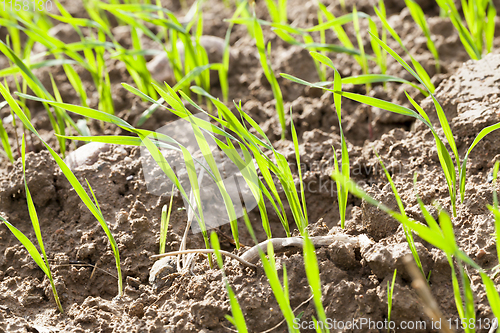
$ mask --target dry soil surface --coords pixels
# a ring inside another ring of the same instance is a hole
[[[40,220],[44,241],[65,313],[58,314],[47,278],[6,227],[0,224],[0,332],[229,332],[232,325],[223,317],[231,312],[220,270],[210,268],[205,256],[198,256],[192,274],[172,274],[158,291],[149,284],[150,256],[158,253],[161,209],[170,199],[169,189],[160,197],[147,191],[139,148],[110,147],[74,171],[81,182],[87,179],[92,186],[120,250],[125,289],[124,297],[116,298],[117,282],[114,259],[109,242],[97,221],[83,204],[49,154],[33,139],[27,159],[27,179]],[[349,197],[346,230],[340,230],[336,188],[329,176],[333,166],[331,146],[340,147],[338,123],[331,94],[301,86],[279,78],[287,108],[293,107],[295,123],[299,134],[311,235],[325,235],[329,233],[366,234],[374,241],[373,246],[360,250],[338,243],[317,250],[325,311],[328,318],[347,321],[365,318],[379,322],[387,318],[387,282],[398,268],[391,319],[398,323],[405,321],[425,321],[428,327],[421,332],[431,331],[429,318],[424,314],[401,260],[409,251],[402,227],[381,211],[354,197]],[[395,199],[373,151],[374,146],[390,171],[410,217],[422,220],[413,189],[413,174],[418,173],[417,191],[435,217],[434,200],[450,211],[449,195],[431,131],[413,119],[343,100],[343,126],[348,142],[353,179],[373,197],[396,209]],[[429,24],[442,60],[442,73],[435,73],[434,62],[425,45],[425,39],[400,1],[387,1],[390,20],[408,48],[430,73],[437,87],[436,96],[447,114],[462,158],[480,129],[500,121],[500,55],[492,54],[479,61],[467,61],[467,56],[451,23],[439,17],[434,1],[419,1],[429,15]],[[482,267],[488,269],[498,264],[495,247],[493,218],[485,205],[492,203],[492,185],[487,181],[494,162],[499,159],[500,130],[488,136],[476,147],[469,160],[464,203],[458,205],[453,223],[459,246]],[[230,99],[242,100],[243,109],[254,118],[293,166],[295,157],[290,139],[279,141],[280,125],[273,106],[271,89],[260,67],[256,49],[244,26],[236,26],[231,41],[235,57],[230,76]],[[283,318],[261,265],[255,271],[231,259],[225,259],[225,271],[239,301],[251,332],[262,332],[279,324]],[[0,181],[0,214],[34,240],[25,197],[20,159],[3,169]],[[450,268],[443,252],[416,237],[417,248],[426,273],[432,272],[429,284],[445,316],[454,320],[458,318],[453,297]],[[309,322],[315,313],[313,301],[305,302],[310,296],[301,249],[292,249],[276,256],[279,275],[287,265],[291,306]],[[266,38],[272,42],[272,66],[276,73],[285,72],[310,81],[318,81],[313,61],[305,50],[284,43],[266,29]],[[121,87],[120,82],[133,83],[124,67],[109,59],[117,115],[133,123],[148,105]],[[167,251],[178,250],[186,221],[186,215],[181,197],[175,193],[167,244]],[[223,37],[228,24],[222,21],[233,13],[216,0],[206,7],[205,34]],[[300,27],[317,24],[315,3],[289,0],[289,20]],[[479,276],[471,269],[470,274],[478,318],[493,318]],[[382,85],[375,85],[369,95],[407,105],[402,86],[390,83],[385,90]],[[34,125],[53,146],[57,144],[42,105],[32,104]],[[361,74],[361,69],[350,56],[339,54],[331,56],[342,76]],[[78,103],[78,99],[65,77],[62,68],[52,68],[65,102]],[[153,130],[177,118],[173,115],[159,110],[143,126]],[[235,251],[228,225],[216,229],[224,250]],[[438,121],[431,101],[410,88],[409,93],[421,103],[434,122]],[[117,127],[91,122],[93,134],[123,134]],[[388,74],[411,79],[396,61],[389,60]],[[285,235],[279,219],[270,212],[273,234],[277,237]],[[203,248],[202,237],[190,234],[187,248]],[[251,220],[262,241],[264,236],[258,214],[252,211]],[[164,5],[182,15],[186,12],[176,3],[164,0]],[[239,223],[243,244],[252,244],[243,223]],[[371,1],[359,1],[358,9],[371,13]],[[82,9],[75,3],[67,8],[76,16],[81,15]],[[48,88],[47,68],[37,73]],[[364,87],[345,86],[344,90],[363,93]],[[263,5],[256,6],[259,17],[268,18]],[[93,90],[91,78],[81,71],[88,89]],[[122,43],[130,45],[129,34],[123,33]],[[90,93],[93,108],[97,106],[96,96]],[[342,14],[338,6],[331,6],[336,15]],[[333,35],[327,35],[328,42],[338,42]],[[287,332],[283,324],[273,331]],[[220,90],[215,86],[212,93],[220,97]],[[346,30],[353,37],[352,26]],[[394,41],[389,45],[399,50]]]

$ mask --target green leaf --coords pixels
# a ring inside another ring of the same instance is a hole
[[[459,178],[461,201],[462,203],[464,200],[465,187],[466,177],[466,168],[469,155],[474,147],[487,135],[492,132],[500,128],[500,123],[495,124],[482,129],[468,149],[461,166]]]
[[[286,134],[286,123],[283,102],[282,93],[274,73],[270,67],[268,59],[268,55],[266,51],[263,32],[258,20],[254,17],[253,32],[255,36],[256,44],[258,51],[261,65],[264,71],[264,73],[271,86],[276,102],[276,107],[281,127],[282,133],[281,138],[284,139]]]
[[[327,319],[322,302],[322,297],[320,275],[317,259],[314,246],[307,234],[304,238],[303,253],[304,251],[304,263],[307,279],[313,295],[313,298],[319,320],[325,324],[327,323]]]
[[[129,124],[125,121],[120,118],[108,113],[82,106],[63,103],[52,101],[21,93],[15,93],[20,97],[41,102],[44,102],[51,105],[56,106],[71,112],[87,117],[111,123],[128,130],[133,130],[134,128]]]
[[[238,332],[243,333],[248,332],[243,313],[240,306],[235,294],[232,288],[229,283],[224,271],[222,257],[220,253],[220,246],[216,232],[212,232],[210,236],[212,248],[214,249],[216,258],[218,265],[222,272],[223,278],[228,296],[230,302],[231,310],[233,317],[226,318],[236,327]]]
[[[403,203],[395,185],[391,176],[378,153],[375,149],[375,147],[373,147],[374,152],[378,159],[380,163],[389,182],[397,203],[398,207],[400,211],[401,215],[406,216],[406,214]],[[403,227],[405,234],[405,236],[414,259],[424,278],[425,277],[425,273],[422,266],[416,247],[412,233],[406,226]]]
[[[427,46],[436,61],[436,69],[439,74],[440,71],[439,54],[432,39],[430,30],[427,23],[424,13],[421,7],[413,0],[405,0],[406,5],[407,5],[414,20],[419,26],[424,34],[427,40]]]
[[[486,50],[487,54],[492,52],[495,30],[495,17],[497,16],[497,12],[495,7],[492,1],[489,2],[489,3],[487,15],[487,22],[485,26],[485,34],[486,46]]]
[[[340,26],[350,22],[353,21],[354,17],[354,13],[350,13],[352,14],[347,14],[334,19],[328,21],[322,24],[314,26],[314,27],[306,29],[305,31],[309,32],[320,31],[332,28],[336,26]],[[357,15],[358,18],[367,18],[370,16],[362,12],[358,12]]]
[[[394,51],[390,47],[371,32],[369,32],[373,40],[377,43],[396,60],[425,87],[431,94],[434,92],[435,88],[430,81],[427,74],[423,69],[418,62],[414,61],[413,57],[409,56],[412,60],[412,64],[420,67],[415,69],[418,71],[416,72]],[[400,41],[400,37],[396,34],[392,36],[396,39]],[[392,28],[388,25],[384,25],[389,32]],[[419,74],[424,74],[425,72],[426,77],[422,78]],[[404,46],[401,41],[400,45],[404,48]],[[378,11],[377,9],[374,10]]]
[[[120,296],[123,291],[119,254],[116,242],[108,227],[107,223],[98,209],[94,204],[83,187],[70,169],[62,159],[42,138],[19,107],[16,101],[12,97],[6,88],[0,82],[0,92],[9,104],[11,108],[19,118],[25,127],[34,133],[46,147],[72,186],[83,202],[99,222],[106,234],[111,244],[112,249],[114,253],[118,275],[118,292]],[[59,103],[48,101],[45,102],[55,103],[56,106],[64,105],[64,103]],[[32,96],[26,95],[25,96],[32,98]]]
[[[494,283],[493,282],[485,273],[481,272],[480,274],[485,288],[489,304],[490,304],[493,313],[496,318],[500,318],[500,298]]]
[[[386,101],[372,97],[359,94],[351,93],[343,91],[338,92],[336,91],[335,93],[347,98],[354,100],[361,103],[365,104],[395,113],[412,117],[419,119],[426,123],[426,121],[421,118],[421,116],[414,111],[405,107]]]
[[[5,223],[5,224],[14,235],[21,243],[26,249],[30,255],[33,259],[46,275],[49,275],[48,270],[42,257],[34,245],[25,235],[6,220],[0,216],[0,220]]]
[[[382,210],[410,229],[417,233],[417,235],[426,241],[448,253],[452,253],[457,249],[449,245],[451,244],[444,238],[443,234],[438,231],[425,226],[420,223],[413,220],[404,215],[393,211],[385,205],[372,198],[364,191],[357,186],[352,180],[348,180],[341,174],[337,172],[333,172],[332,177],[335,181],[340,182],[342,186],[346,186],[350,193],[366,201],[370,204]]]
[[[9,140],[8,134],[4,128],[2,120],[0,118],[0,139],[5,152],[10,162],[12,163],[14,162],[14,158],[12,152],[12,151]],[[9,104],[5,101],[1,102],[0,103],[0,109],[2,109],[5,105]]]

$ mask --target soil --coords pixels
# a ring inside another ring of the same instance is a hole
[[[120,250],[125,295],[118,299],[115,262],[109,242],[100,225],[84,205],[49,154],[37,140],[31,139],[27,159],[27,180],[39,217],[45,246],[65,313],[57,312],[48,280],[23,247],[4,225],[0,225],[0,332],[227,332],[235,329],[225,318],[230,309],[221,271],[210,267],[205,256],[196,257],[193,274],[172,274],[160,289],[149,284],[150,256],[158,253],[161,209],[174,194],[166,251],[178,251],[187,217],[181,195],[167,191],[160,196],[149,193],[145,180],[140,149],[131,147],[109,147],[72,169],[80,181],[89,180]],[[397,267],[391,318],[395,323],[424,321],[427,328],[410,331],[431,332],[431,322],[423,311],[402,261],[409,252],[402,227],[384,213],[355,197],[349,196],[346,230],[340,229],[336,187],[329,177],[333,167],[333,147],[340,148],[339,128],[331,93],[304,87],[279,77],[287,110],[293,108],[293,119],[298,132],[311,235],[345,233],[353,235],[366,234],[374,241],[373,245],[360,251],[338,243],[317,250],[326,317],[340,321],[367,319],[380,322],[387,319],[387,283]],[[423,221],[414,193],[413,174],[418,173],[417,192],[435,217],[434,200],[451,212],[448,192],[431,131],[412,119],[343,99],[342,124],[348,142],[352,178],[372,196],[396,209],[396,200],[373,151],[374,146],[391,173],[410,217]],[[436,94],[450,122],[461,158],[482,128],[500,121],[500,56],[497,51],[479,61],[470,61],[451,23],[441,17],[433,0],[418,1],[429,16],[428,22],[441,58],[441,73],[435,73],[433,58],[426,48],[425,39],[401,1],[387,1],[389,20],[407,47],[428,71],[437,87]],[[469,159],[464,203],[458,205],[453,224],[459,246],[484,269],[498,265],[494,237],[494,221],[486,206],[492,203],[492,187],[487,178],[499,156],[500,130],[486,137],[474,150]],[[290,135],[280,142],[280,128],[270,87],[260,67],[256,48],[244,26],[235,26],[231,38],[233,61],[229,78],[230,100],[241,101],[245,111],[255,119],[292,166],[296,163]],[[287,332],[279,307],[260,264],[255,271],[232,259],[226,258],[224,266],[226,274],[242,308],[250,332],[261,332],[273,328],[275,332]],[[0,154],[0,214],[31,239],[35,239],[27,207],[20,159],[11,165]],[[416,244],[425,272],[431,272],[429,285],[445,317],[454,320],[458,318],[452,291],[450,267],[443,252],[417,237]],[[291,305],[304,321],[311,321],[315,311],[304,268],[304,259],[300,249],[292,249],[277,255],[276,262],[280,277],[286,264]],[[283,42],[270,30],[265,29],[266,40],[272,43],[272,67],[276,73],[288,73],[312,82],[318,80],[313,61],[306,51]],[[116,114],[132,124],[149,105],[121,87],[120,82],[134,83],[122,65],[110,59],[107,64],[111,76]],[[421,104],[434,122],[438,121],[431,101],[407,86],[388,83],[386,89],[381,85],[373,85],[370,95],[407,106],[404,88]],[[223,37],[233,10],[225,7],[220,1],[210,0],[205,5],[204,34]],[[296,27],[317,24],[315,1],[289,0],[289,19]],[[51,86],[47,73],[52,72],[65,102],[78,104],[79,100],[60,67],[38,69],[36,73],[47,88]],[[470,269],[477,318],[493,318],[479,275]],[[47,115],[40,104],[30,103],[34,125],[53,148],[57,146]],[[351,56],[332,53],[332,60],[343,76],[361,74],[361,69]],[[176,119],[174,115],[158,110],[142,127],[154,130]],[[216,229],[223,250],[236,252],[228,224]],[[89,122],[92,135],[125,134],[114,126]],[[91,107],[97,107],[97,96],[90,76],[79,69],[91,100]],[[388,58],[388,74],[412,80],[396,61]],[[269,206],[273,237],[284,237],[284,231],[278,218]],[[258,212],[252,211],[250,217],[260,241],[265,239]],[[81,17],[84,10],[79,2],[62,2],[73,16]],[[187,248],[204,248],[203,238],[198,234],[189,234]],[[121,43],[130,46],[130,38],[126,28],[116,26],[114,30]],[[181,16],[187,13],[178,2],[167,0],[161,3]],[[238,221],[242,244],[252,244],[243,222]],[[362,0],[356,2],[358,9],[370,13],[374,1]],[[258,1],[257,16],[269,19],[263,1]],[[364,93],[365,87],[345,85],[345,91]],[[72,41],[71,32],[60,27],[66,41]],[[339,5],[332,5],[331,10],[337,15],[343,14]],[[211,93],[221,98],[220,88],[214,86]],[[327,43],[337,43],[335,36],[327,34]],[[13,139],[14,127],[7,123],[7,130]],[[347,34],[354,36],[352,25],[347,25]],[[7,117],[10,111],[5,107],[0,116]],[[363,328],[363,333],[384,331]],[[0,63],[2,68],[8,64],[2,56]],[[401,51],[393,40],[389,46]],[[495,51],[500,45],[498,36],[495,40]]]

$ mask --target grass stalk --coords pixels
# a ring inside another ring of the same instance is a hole
[[[309,83],[286,74],[280,74],[284,77],[295,82],[318,88],[327,90],[333,92],[338,91],[342,91],[342,80],[332,61],[328,58],[320,53],[315,52],[311,52],[311,56],[318,61],[334,70],[334,74],[333,89],[324,88],[324,87]],[[341,138],[341,171],[344,176],[348,178],[350,173],[349,159],[346,140],[345,139],[342,128],[341,105],[341,96],[338,94],[334,94],[334,103],[338,118]],[[337,183],[337,191],[339,206],[339,212],[341,219],[341,227],[345,228],[345,223],[348,194],[347,190]],[[335,165],[334,167],[337,172],[339,171],[337,156],[334,147],[332,147],[334,151],[334,159]]]
[[[392,280],[392,282],[387,281],[387,298],[388,308],[387,321],[390,322],[391,322],[391,317],[393,297],[394,287],[397,273],[397,269],[395,269],[394,272]],[[388,329],[388,333],[390,330],[391,329]]]
[[[38,243],[40,249],[43,255],[43,258],[30,240],[10,223],[1,217],[0,218],[23,245],[26,248],[30,255],[45,274],[49,280],[56,304],[60,312],[64,313],[55,285],[54,281],[44,246],[38,217],[28,186],[26,175],[26,144],[24,135],[23,134],[22,143],[22,149],[21,153],[23,172],[23,180],[24,180],[26,196],[29,213],[32,224]]]
[[[261,260],[266,276],[267,277],[274,295],[287,324],[289,333],[298,333],[299,331],[294,324],[295,316],[291,307],[287,291],[287,289],[282,286],[279,279],[274,258],[274,253],[272,243],[268,242],[267,257],[260,247],[258,247]],[[245,221],[247,228],[256,245],[258,244],[254,231],[248,218],[246,218]],[[287,287],[287,282],[283,284]]]
[[[33,243],[20,231],[14,226],[7,221],[7,220],[0,216],[0,221],[2,221],[19,241],[21,242],[28,252],[33,259],[49,279],[54,296],[58,309],[61,313],[65,313],[60,302],[50,269],[48,265],[48,261],[45,261],[45,256],[43,259]]]
[[[243,333],[248,332],[243,313],[233,290],[229,283],[223,267],[223,261],[220,252],[220,246],[216,232],[211,232],[211,245],[215,251],[215,255],[217,263],[222,272],[222,274],[226,289],[229,299],[231,308],[232,316],[226,315],[225,317],[230,323],[234,325],[239,333]]]
[[[159,253],[161,254],[165,253],[166,240],[167,236],[168,229],[172,208],[174,193],[174,184],[172,187],[170,201],[167,209],[167,205],[163,205],[161,216],[160,238],[160,246]]]
[[[327,319],[325,311],[322,302],[322,297],[320,275],[317,259],[314,246],[306,232],[304,239],[304,244],[303,248],[304,256],[304,263],[307,279],[313,295],[313,299],[318,317],[319,321],[316,327],[321,328],[321,332],[329,332],[327,325]]]
[[[394,194],[399,210],[402,215],[406,216],[406,214],[403,203],[392,178],[390,174],[386,168],[381,158],[373,146],[374,152],[378,159],[390,184],[392,190]],[[412,232],[404,225],[403,228],[408,245],[413,256],[414,260],[422,274],[425,279],[425,273],[422,266],[420,258],[417,251]]]
[[[285,139],[286,133],[286,124],[282,93],[277,80],[271,67],[270,66],[268,57],[270,54],[271,46],[268,42],[267,51],[265,46],[264,37],[262,29],[258,21],[254,15],[253,33],[255,37],[256,45],[259,55],[261,65],[264,71],[264,73],[271,86],[276,103],[276,108],[278,115],[279,120],[281,127],[281,140]]]
[[[14,158],[12,153],[12,149],[10,145],[8,134],[3,125],[3,122],[0,118],[0,138],[4,151],[5,151],[5,155],[9,160],[12,164],[14,162]],[[8,104],[6,101],[2,101],[4,102],[0,102],[0,110]]]
[[[22,122],[24,126],[32,132],[48,150],[72,186],[83,202],[99,222],[106,234],[110,242],[115,258],[118,275],[118,295],[122,296],[123,290],[122,277],[119,254],[118,248],[115,240],[98,206],[97,201],[94,203],[76,177],[60,156],[47,144],[33,126],[26,116],[22,111],[17,103],[10,94],[6,88],[6,87],[0,84],[0,93],[8,103],[11,108]],[[60,106],[65,103],[60,103],[36,98],[37,100],[42,101],[45,103],[53,103],[54,106]],[[32,96],[24,95],[25,98],[35,98]]]
[[[430,30],[425,17],[424,13],[422,9],[415,0],[405,0],[406,5],[409,10],[414,20],[420,28],[424,34],[426,38],[427,42],[427,47],[433,56],[436,62],[435,66],[436,68],[436,72],[440,74],[440,66],[439,55],[431,36]]]
[[[472,267],[480,274],[492,312],[497,318],[500,314],[500,297],[491,279],[482,268],[463,252],[457,245],[450,216],[442,209],[439,210],[439,226],[437,223],[427,211],[422,211],[428,225],[428,227],[414,220],[392,210],[384,204],[376,200],[371,197],[351,180],[347,180],[341,173],[335,173],[333,176],[335,180],[340,182],[347,187],[352,194],[379,208],[410,229],[423,239],[444,252],[448,258],[452,272],[452,279],[457,309],[461,318],[466,318],[466,313],[463,309],[460,293],[460,289],[453,265],[452,258],[456,259],[458,265],[465,264]],[[466,307],[471,307],[471,302],[468,295],[466,295]]]
[[[493,269],[494,271],[494,276],[497,276],[500,272],[500,213],[498,195],[497,190],[498,192],[498,182],[497,182],[499,166],[500,166],[500,162],[496,160],[493,170],[493,177],[492,181],[493,189],[493,205],[487,205],[488,209],[492,212],[494,218],[495,232],[495,239],[497,255],[499,262]]]
[[[435,92],[435,87],[432,82],[428,74],[425,70],[423,66],[412,56],[395,30],[391,27],[386,18],[384,14],[380,12],[378,8],[375,7],[374,9],[378,17],[382,23],[384,27],[398,43],[404,51],[410,58],[412,64],[415,69],[416,74],[414,76],[428,89],[431,94]],[[389,53],[394,57],[401,63],[397,57],[395,57],[395,53],[397,55],[393,50],[389,51],[388,49],[389,47],[382,41],[372,34],[371,35],[373,39],[378,43]],[[413,74],[413,70],[409,73]]]
[[[363,40],[361,36],[358,16],[357,11],[355,6],[354,5],[352,15],[353,13],[353,23],[356,35],[357,43],[361,54],[360,57],[360,62],[362,69],[363,74],[368,74],[368,64],[366,54],[365,55]],[[366,91],[367,93],[371,90],[371,86],[368,82],[366,85]]]

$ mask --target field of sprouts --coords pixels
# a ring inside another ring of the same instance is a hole
[[[500,23],[498,0],[195,0],[1,0],[0,17],[0,332],[260,332],[497,332],[500,313],[500,210],[496,185],[500,162]]]

